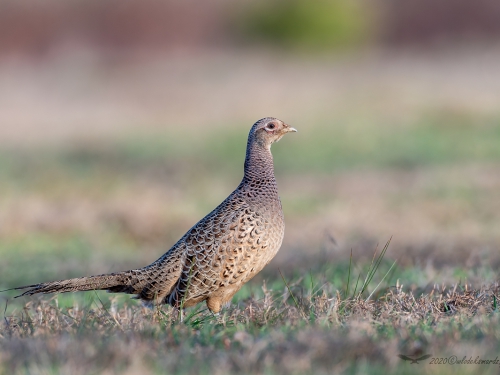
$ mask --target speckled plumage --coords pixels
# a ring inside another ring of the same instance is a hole
[[[88,290],[104,290],[134,294],[146,303],[166,303],[178,308],[189,307],[205,300],[211,312],[218,313],[222,305],[230,301],[234,294],[275,256],[283,240],[285,224],[274,173],[273,160],[270,150],[271,144],[277,141],[287,132],[297,131],[276,118],[265,118],[256,122],[252,127],[248,138],[243,180],[236,189],[216,208],[196,224],[166,253],[160,258],[144,268],[121,272],[31,285],[14,289],[30,288],[20,296],[44,293],[81,291]]]

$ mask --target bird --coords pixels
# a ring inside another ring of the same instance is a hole
[[[10,290],[26,290],[19,297],[41,294],[96,290],[105,290],[112,293],[123,293],[132,294],[148,306],[169,305],[177,309],[182,313],[184,309],[205,301],[208,308],[213,314],[218,314],[223,306],[229,303],[237,291],[265,267],[277,253],[281,246],[284,236],[285,224],[275,176],[271,145],[280,140],[286,133],[298,131],[277,118],[267,117],[256,121],[250,130],[247,142],[243,178],[235,190],[220,204],[191,228],[161,257],[145,267],[121,272],[61,280],[17,287]]]
[[[430,354],[426,354],[418,358],[413,359],[413,358],[407,356],[402,354],[398,354],[398,357],[406,361],[412,361],[409,363],[414,364],[418,364],[418,361],[422,361],[431,357],[433,356]]]

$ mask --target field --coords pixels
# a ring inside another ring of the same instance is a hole
[[[9,105],[0,115],[3,126],[0,130],[0,288],[5,289],[37,282],[138,268],[155,260],[198,220],[224,199],[241,180],[246,136],[252,122],[266,115],[278,116],[300,130],[273,146],[276,173],[287,225],[284,243],[276,259],[237,294],[220,316],[212,316],[203,304],[190,310],[181,324],[170,307],[147,309],[128,296],[96,292],[16,298],[14,290],[0,294],[4,320],[0,327],[0,372],[7,374],[162,374],[166,373],[333,374],[495,374],[500,364],[449,364],[455,360],[495,360],[500,352],[499,276],[500,256],[500,119],[497,104],[500,77],[490,55],[479,61],[483,74],[474,73],[478,62],[464,54],[433,57],[370,56],[284,63],[278,70],[275,57],[210,56],[196,63],[171,60],[115,67],[91,61],[84,66],[60,61],[41,68],[3,66],[0,81],[10,94],[1,94]],[[432,355],[416,364],[402,360],[398,355],[414,358]],[[200,74],[189,80],[191,70]],[[239,86],[247,90],[236,96]]]

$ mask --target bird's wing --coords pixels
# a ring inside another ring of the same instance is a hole
[[[412,360],[413,359],[405,355],[401,354],[399,354],[398,357],[406,361],[410,360],[411,362]]]
[[[169,298],[173,305],[179,305],[189,306],[181,302],[196,299],[202,299],[212,291],[218,288],[221,281],[220,276],[226,261],[228,248],[234,246],[233,237],[242,216],[247,207],[246,203],[239,200],[231,194],[226,200],[189,230],[183,238],[185,246],[185,252],[182,263],[182,269],[176,286]]]

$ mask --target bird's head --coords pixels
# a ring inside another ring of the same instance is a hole
[[[286,133],[293,132],[297,132],[296,128],[291,127],[279,119],[268,117],[260,120],[255,123],[250,131],[249,140],[256,142],[263,147],[270,148],[271,144],[280,140]]]

